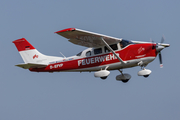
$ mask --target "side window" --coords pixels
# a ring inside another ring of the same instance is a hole
[[[87,51],[89,52],[86,52],[86,56],[91,56],[91,51]]]
[[[117,44],[114,44],[112,45],[109,46],[114,50],[118,50]],[[105,53],[110,52],[110,51],[106,46],[104,47]]]
[[[109,46],[114,50],[118,50],[117,44],[114,44],[112,45]]]
[[[102,48],[96,48],[98,49],[94,49],[94,54],[101,54],[102,52]]]
[[[81,56],[82,52],[81,52],[76,55],[77,56]]]
[[[104,47],[105,53],[111,52],[110,51],[106,46]]]

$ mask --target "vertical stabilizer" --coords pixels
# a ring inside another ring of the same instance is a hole
[[[17,48],[22,58],[25,63],[34,63],[49,64],[47,63],[55,60],[60,59],[61,59],[61,57],[57,57],[49,56],[44,55],[34,48],[25,38],[22,38],[14,41],[13,42]]]

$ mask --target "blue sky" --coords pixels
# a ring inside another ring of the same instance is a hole
[[[51,119],[56,120],[70,120],[74,119],[83,120],[98,120],[123,119],[127,120],[132,119],[161,120],[159,119],[167,120],[171,119],[176,120],[180,119],[180,103],[179,56],[179,49],[180,18],[179,11],[180,1],[176,0],[169,1],[167,0],[158,0],[154,1],[150,0],[138,0],[134,1],[130,0],[111,0],[107,1],[99,0],[93,0],[89,1],[83,0],[68,0],[64,1],[58,0],[33,0],[29,1],[21,0],[1,0],[0,3],[0,53],[1,57],[0,62],[1,66],[0,71],[0,120],[47,120]],[[37,49],[44,54],[57,56],[61,56],[60,51],[66,56],[70,56],[82,51],[85,47],[78,46],[68,42],[68,40],[54,33],[55,32],[69,27],[73,27],[124,39],[134,40],[149,41],[151,37],[155,42],[160,42],[162,35],[166,36],[165,42],[171,45],[169,48],[163,50],[162,53],[164,68],[162,69],[159,68],[159,59],[156,59],[145,68],[152,70],[152,74],[147,78],[136,76],[141,67],[125,69],[124,72],[131,74],[132,77],[127,84],[115,80],[116,75],[120,74],[119,71],[112,71],[109,77],[104,81],[94,77],[93,73],[36,73],[13,66],[16,64],[23,63],[22,59],[19,54],[12,41],[24,37]]]

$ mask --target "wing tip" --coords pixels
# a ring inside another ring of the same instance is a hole
[[[25,41],[26,39],[25,38],[22,38],[12,41],[12,43],[20,42],[21,41]]]
[[[75,31],[77,29],[75,28],[68,28],[66,29],[65,29],[55,32],[56,33],[66,32],[71,31]]]

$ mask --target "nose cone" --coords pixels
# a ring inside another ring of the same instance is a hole
[[[157,53],[161,51],[161,50],[165,48],[164,46],[157,46],[156,49]]]

